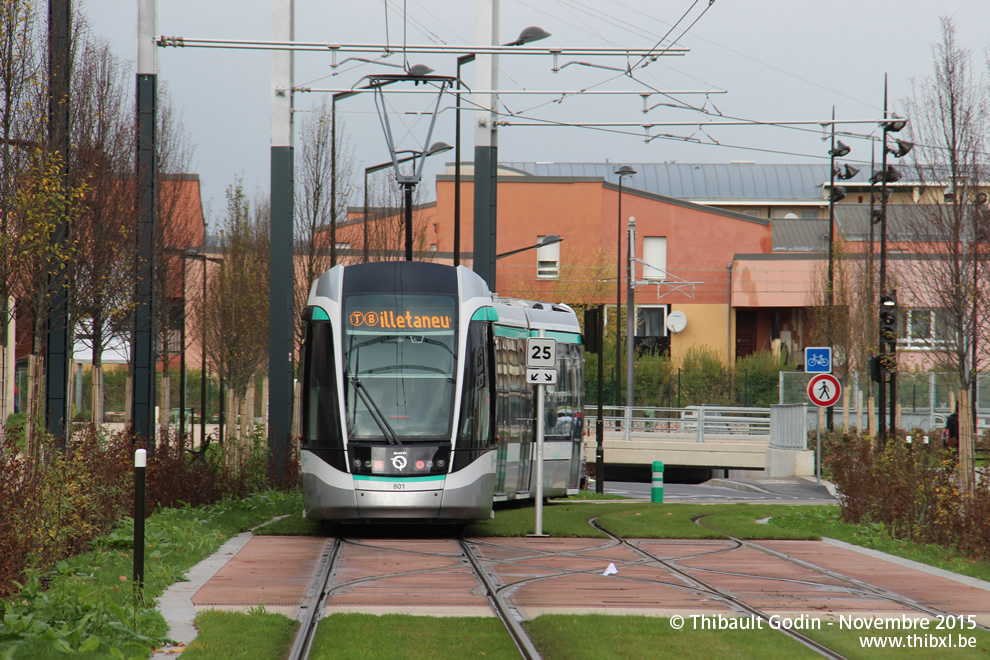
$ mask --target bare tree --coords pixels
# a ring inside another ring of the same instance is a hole
[[[917,285],[912,292],[915,305],[933,315],[936,332],[930,347],[930,354],[939,368],[956,373],[960,389],[969,388],[984,357],[972,351],[973,341],[979,341],[978,328],[987,326],[975,316],[986,309],[986,293],[978,284],[986,278],[986,217],[980,201],[980,187],[985,181],[985,155],[988,150],[988,95],[990,91],[984,78],[973,71],[971,53],[958,43],[955,26],[951,19],[942,18],[942,40],[933,46],[934,76],[914,85],[913,96],[905,102],[911,118],[910,133],[916,145],[912,153],[917,176],[921,182],[939,189],[947,184],[946,198],[936,197],[931,203],[902,208],[901,217],[895,217],[894,227],[901,226],[915,239],[909,244],[914,253],[904,267]]]
[[[253,215],[239,179],[227,189],[227,207],[219,237],[223,256],[219,278],[214,278],[198,321],[205,324],[206,348],[210,360],[217,369],[226,386],[238,400],[242,400],[252,379],[267,366],[268,318],[268,269],[267,260],[269,216],[263,204]]]
[[[336,229],[346,217],[348,200],[355,189],[353,149],[349,148],[344,137],[343,126],[338,122],[335,150],[330,145],[332,118],[330,105],[325,99],[320,107],[302,121],[300,132],[301,151],[296,170],[296,189],[294,241],[297,264],[294,297],[294,308],[301,311],[305,305],[310,287],[316,278],[335,264],[337,236]],[[300,313],[294,315],[295,347],[301,346],[304,332]],[[334,177],[336,177],[335,195],[330,195]]]
[[[171,385],[170,370],[171,358],[186,349],[181,344],[181,328],[185,320],[185,293],[183,286],[184,257],[174,254],[175,250],[183,251],[191,246],[200,244],[204,238],[203,227],[193,225],[192,220],[199,217],[194,206],[200,201],[191,196],[192,191],[187,175],[193,151],[179,116],[172,103],[166,87],[162,86],[158,89],[155,144],[158,175],[157,202],[155,291],[157,299],[155,326],[158,337],[156,344],[160,351],[158,359],[163,365],[160,393],[161,425],[167,425],[171,408]]]
[[[405,258],[405,237],[404,191],[387,171],[378,176],[370,177],[367,182],[367,217],[349,224],[338,232],[339,240],[354,245],[360,245],[368,252],[368,261],[380,261],[401,260]],[[428,236],[432,226],[434,209],[421,203],[425,194],[422,184],[413,191],[413,249],[422,255],[430,254]],[[430,260],[430,258],[421,256],[419,260]],[[365,248],[365,236],[368,242]]]
[[[133,235],[135,211],[132,179],[134,146],[133,113],[128,102],[127,77],[121,62],[106,43],[98,40],[88,40],[82,45],[80,61],[73,79],[72,123],[75,127],[73,161],[70,170],[74,183],[87,185],[87,192],[73,230],[79,251],[70,273],[73,294],[72,324],[80,331],[81,341],[92,348],[92,420],[97,424],[103,422],[104,404],[102,354],[116,340],[128,331],[132,306],[134,242],[129,238]]]

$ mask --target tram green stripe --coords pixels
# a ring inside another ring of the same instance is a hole
[[[437,481],[444,480],[446,475],[416,476],[404,476],[386,477],[363,475],[352,475],[355,481],[387,482],[413,480],[426,481]]]
[[[312,321],[328,321],[330,320],[327,312],[323,308],[314,306],[312,313]]]
[[[495,325],[495,335],[498,336],[513,338],[528,338],[530,335],[527,329]]]
[[[558,331],[548,331],[544,331],[544,336],[548,338],[553,338],[563,343],[582,344],[581,334]],[[540,335],[538,330],[530,330],[530,336],[536,337]]]
[[[482,307],[474,313],[471,319],[473,321],[498,321],[498,315],[497,310],[493,307]]]

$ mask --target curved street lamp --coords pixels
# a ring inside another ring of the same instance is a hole
[[[621,370],[621,333],[619,322],[621,316],[622,264],[621,246],[623,233],[622,228],[622,203],[623,177],[635,175],[637,171],[628,165],[622,165],[613,172],[619,177],[618,188],[617,242],[617,277],[616,300],[616,347],[615,370],[613,377],[613,405],[618,406],[618,392],[619,374]]]
[[[461,150],[461,122],[460,118],[461,108],[461,66],[474,61],[476,57],[476,53],[469,53],[456,58],[456,87],[455,120],[455,144],[454,219],[453,256],[453,266],[458,266],[460,262],[460,233],[461,221],[460,214]],[[537,26],[530,26],[521,31],[519,37],[514,41],[503,45],[507,46],[515,46],[522,45],[547,38],[552,35]]]
[[[503,253],[496,254],[496,259],[502,258],[533,249],[544,247],[562,242],[564,239],[555,234],[548,234],[541,239],[537,244],[513,250]]]

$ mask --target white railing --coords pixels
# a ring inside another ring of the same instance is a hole
[[[661,439],[665,436],[681,439],[693,439],[697,442],[705,442],[705,437],[717,437],[721,439],[770,438],[770,408],[707,406],[692,406],[685,408],[603,406],[604,432],[608,434],[623,434],[625,438]],[[585,406],[585,428],[590,435],[594,435],[597,418],[597,406]]]

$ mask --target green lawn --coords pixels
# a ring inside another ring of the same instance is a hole
[[[199,632],[195,640],[186,647],[181,656],[187,660],[252,660],[258,658],[283,658],[294,640],[299,623],[283,615],[264,612],[263,608],[258,611],[244,613],[207,610],[196,615],[195,624]]]
[[[689,618],[682,629],[676,629],[671,626],[671,619],[633,616],[587,615],[582,616],[560,615],[545,615],[523,624],[546,659],[587,660],[599,660],[603,658],[723,658],[765,660],[782,659],[821,658],[816,652],[779,632],[765,627],[759,630],[694,630]]]
[[[448,659],[463,658],[514,659],[519,657],[519,653],[501,621],[494,617],[422,617],[392,614],[379,616],[363,614],[334,614],[320,622],[310,656],[311,660],[334,660],[345,658],[350,660],[409,659]]]

